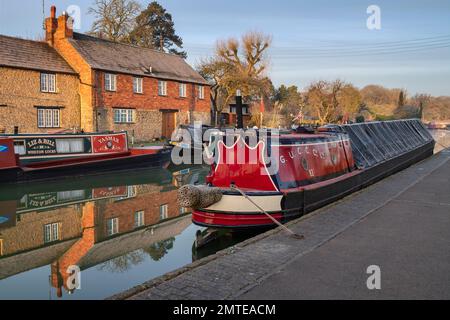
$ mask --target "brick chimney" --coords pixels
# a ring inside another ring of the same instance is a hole
[[[52,47],[55,43],[55,41],[67,38],[73,37],[73,27],[72,18],[68,14],[64,12],[59,18],[56,18],[56,7],[51,5],[50,17],[46,18],[45,22],[46,30],[46,40]]]

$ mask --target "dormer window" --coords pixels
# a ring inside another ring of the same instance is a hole
[[[56,91],[56,74],[45,73],[41,73],[40,80],[40,86],[41,92],[50,93],[55,93]]]

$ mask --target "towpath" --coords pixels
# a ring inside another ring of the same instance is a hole
[[[273,230],[166,275],[113,297],[111,299],[450,299],[450,151],[444,151],[432,157],[361,191],[289,224],[290,229],[305,236],[304,240],[293,239],[279,229]],[[368,290],[367,281],[372,274],[366,273],[369,266],[379,267],[381,289]]]

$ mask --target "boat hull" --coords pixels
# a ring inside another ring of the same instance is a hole
[[[137,154],[129,153],[106,155],[95,157],[78,158],[43,162],[26,166],[18,167],[10,169],[0,169],[1,183],[22,182],[38,180],[49,180],[57,178],[80,176],[105,173],[106,172],[136,169],[140,168],[167,167],[170,163],[171,149],[167,148],[158,152],[148,153],[138,152]]]
[[[296,190],[280,192],[250,192],[247,194],[274,218],[283,223],[302,216],[308,213],[333,202],[370,185],[392,174],[400,171],[431,156],[434,151],[435,142],[431,141],[418,148],[407,152],[368,168],[351,172],[330,180],[310,185]],[[192,221],[197,225],[205,227],[241,229],[266,227],[275,225],[271,219],[257,209],[253,204],[236,192],[224,191],[224,197],[226,201],[221,204],[202,209],[193,210]],[[238,209],[228,210],[230,203],[237,203]],[[264,203],[271,204],[264,207]]]

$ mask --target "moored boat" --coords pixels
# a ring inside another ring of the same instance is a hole
[[[303,215],[371,184],[430,156],[433,152],[435,141],[419,120],[403,120],[396,121],[326,126],[314,133],[274,134],[264,141],[260,141],[255,145],[249,145],[243,136],[237,137],[231,146],[221,141],[217,143],[215,160],[207,180],[208,186],[203,187],[197,192],[186,195],[186,190],[180,190],[180,198],[191,197],[186,203],[194,203],[193,222],[201,226],[220,228],[244,228],[269,226],[275,224],[266,214],[283,223]],[[220,196],[207,196],[209,191],[220,190]],[[270,167],[264,159],[265,151],[271,158]],[[248,161],[252,152],[257,155],[257,161]],[[274,164],[277,168],[273,170]]]
[[[113,133],[71,134],[47,134],[31,135],[27,134],[6,136],[0,136],[0,183],[57,178],[76,175],[149,167],[166,167],[170,162],[171,148],[163,147],[150,147],[128,148],[127,132]]]

